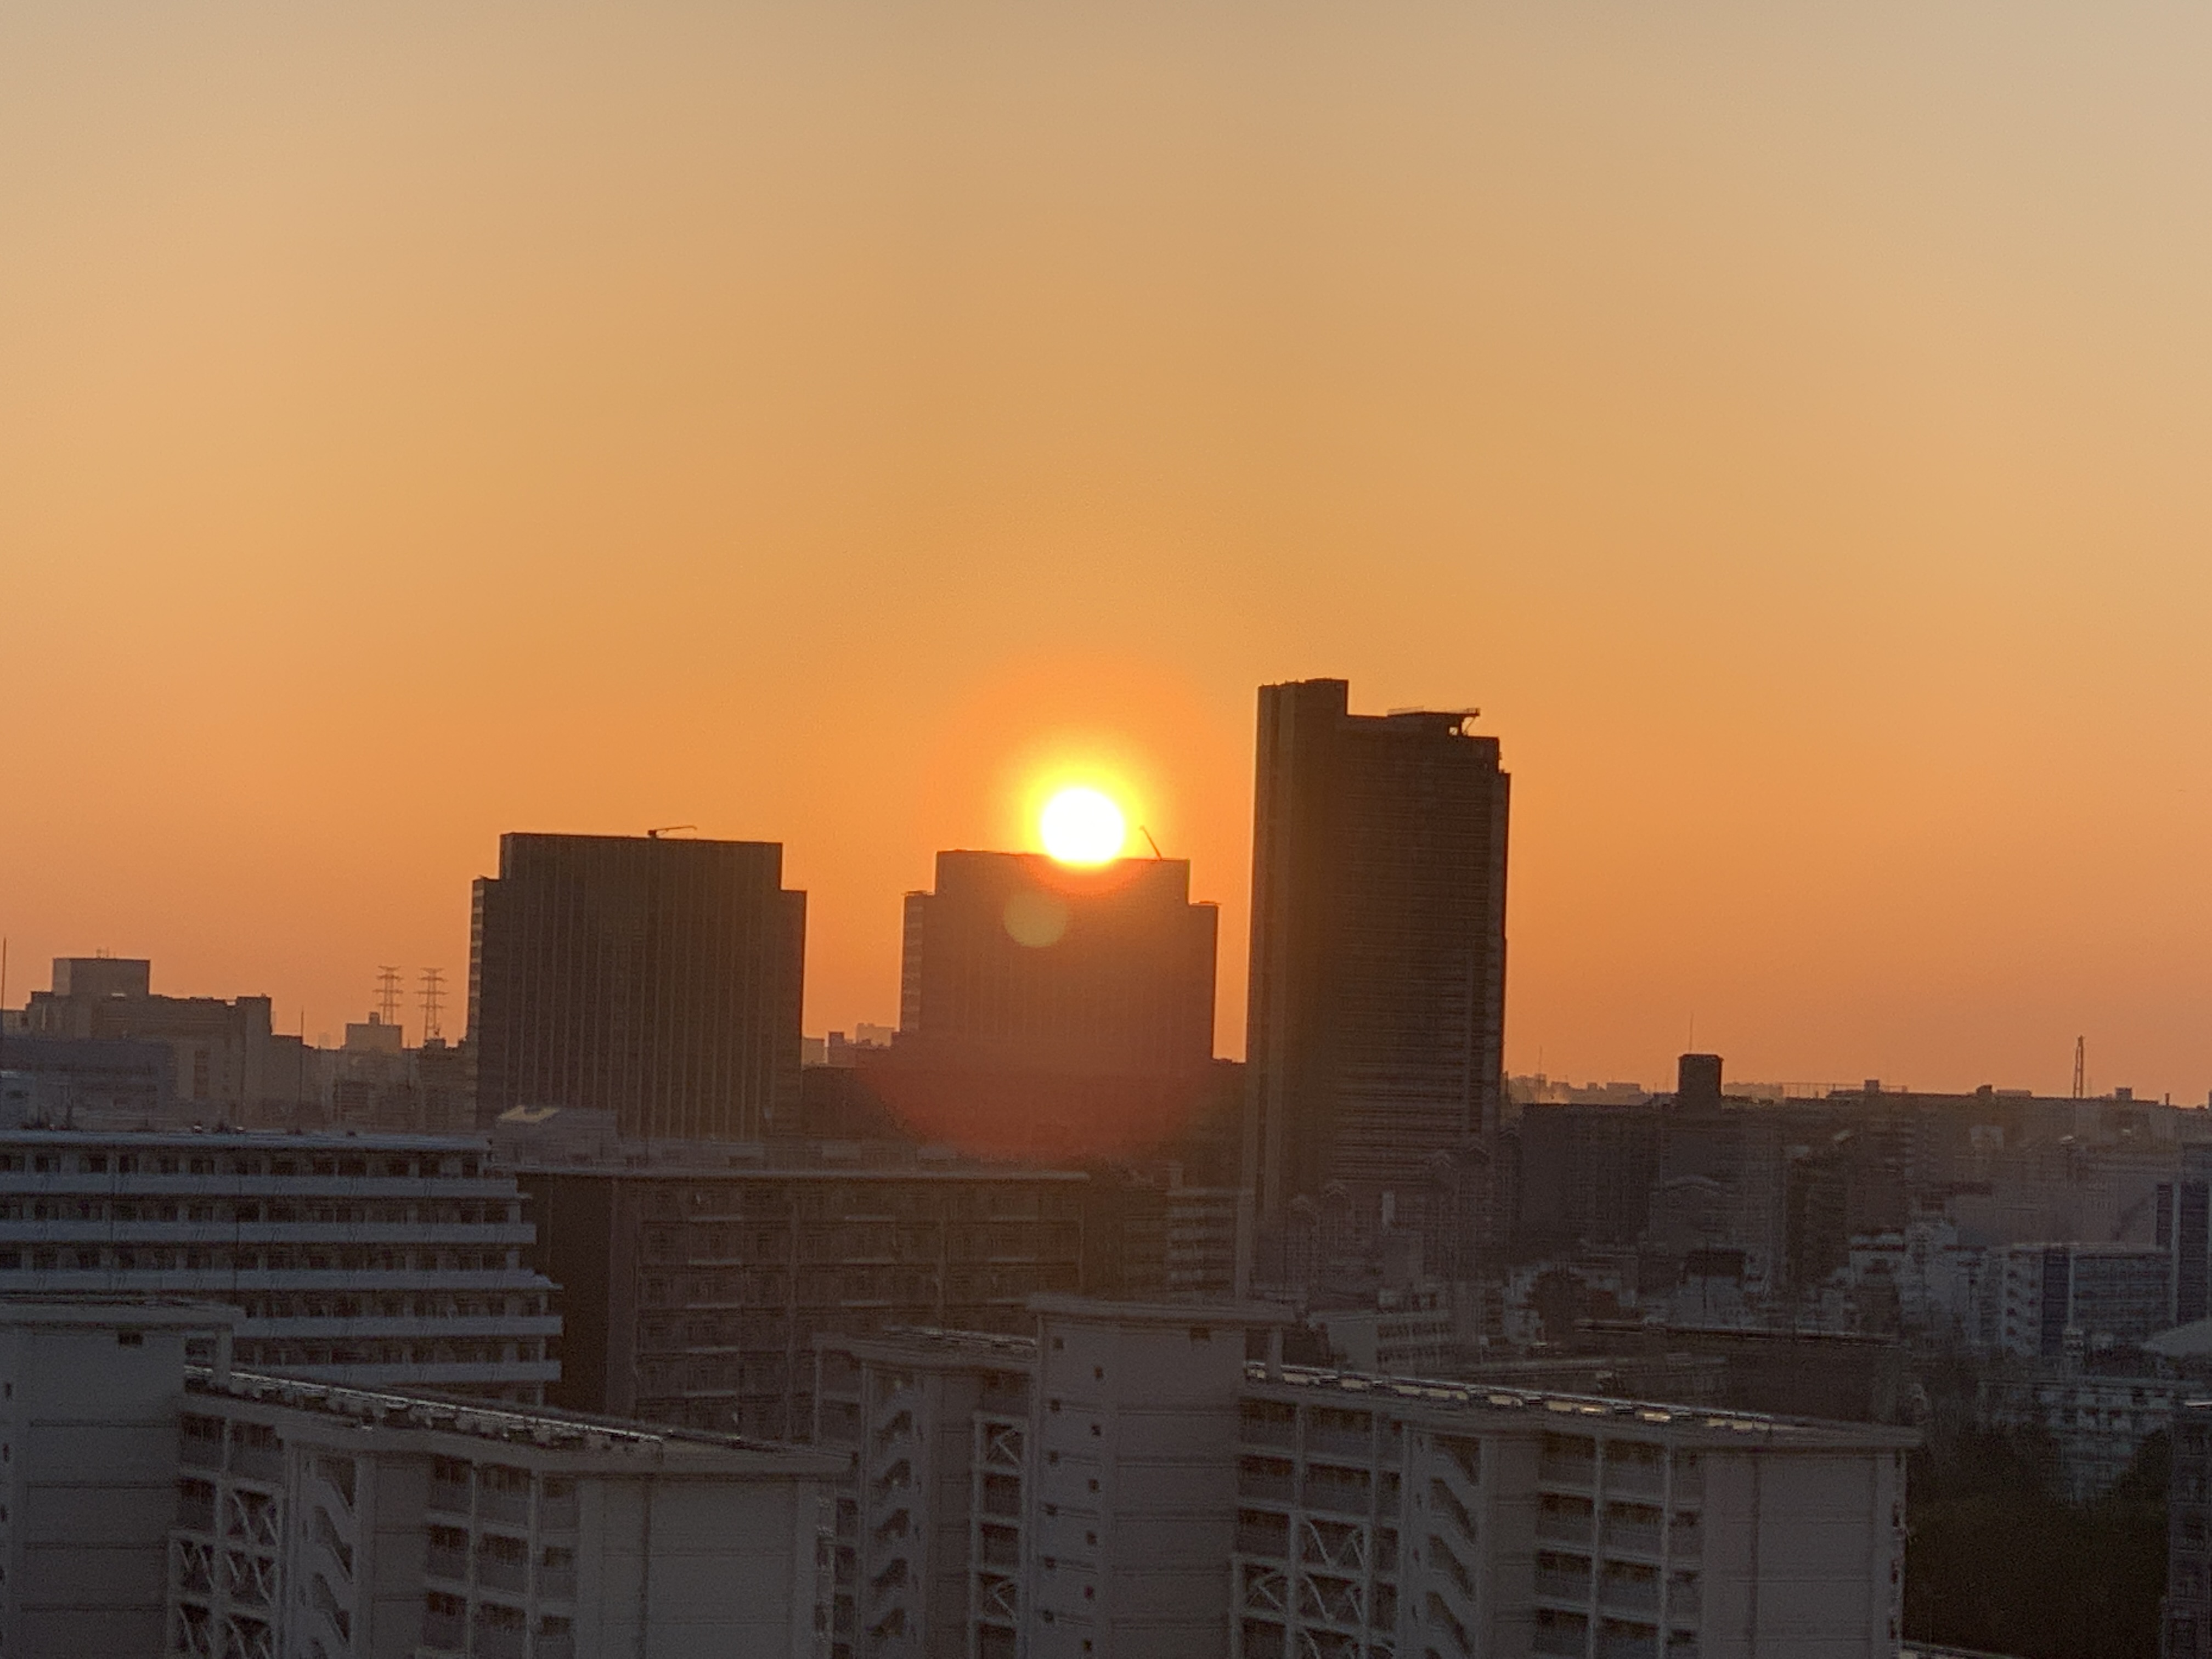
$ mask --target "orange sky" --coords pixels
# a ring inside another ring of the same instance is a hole
[[[1096,750],[1142,781],[1140,817],[1224,907],[1220,1048],[1240,1050],[1253,687],[1273,678],[1347,676],[1357,708],[1480,703],[1515,775],[1509,1063],[1577,1077],[1662,1078],[1690,1026],[1742,1077],[2063,1087],[2080,1032],[2094,1081],[2200,1101],[2212,1085],[2212,702],[2203,643],[2212,595],[2212,16],[2196,6],[1161,3],[161,7],[91,3],[0,15],[0,908],[16,1004],[55,952],[150,953],[163,989],[270,994],[313,1036],[366,1010],[379,963],[465,973],[467,890],[505,829],[632,831],[670,822],[780,841],[811,902],[809,1030],[896,1015],[898,901],[941,846],[1006,843],[1029,769]]]

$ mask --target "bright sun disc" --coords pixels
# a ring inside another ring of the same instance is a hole
[[[1123,846],[1127,829],[1121,810],[1103,793],[1091,787],[1075,787],[1060,790],[1046,804],[1040,819],[1041,836],[1048,853],[1060,862],[1082,865],[1104,863],[1118,856]]]

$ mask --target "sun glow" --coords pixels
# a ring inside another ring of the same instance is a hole
[[[1127,837],[1127,822],[1121,807],[1099,790],[1086,787],[1071,787],[1057,791],[1045,805],[1039,820],[1041,837],[1048,853],[1060,862],[1077,865],[1104,864],[1120,854]]]

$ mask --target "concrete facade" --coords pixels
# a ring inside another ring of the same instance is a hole
[[[295,1134],[264,1132],[101,1133],[53,1130],[0,1131],[0,1295],[140,1295],[222,1302],[240,1310],[240,1364],[359,1385],[434,1388],[534,1402],[559,1373],[550,1282],[522,1261],[535,1237],[514,1177],[489,1170],[483,1141],[454,1138]]]
[[[1896,1651],[1902,1600],[1904,1461],[1911,1431],[1514,1389],[1316,1370],[1243,1358],[1252,1310],[1135,1310],[1042,1297],[1034,1341],[931,1331],[821,1344],[819,1439],[854,1456],[841,1510],[834,1652],[839,1659],[901,1659],[945,1654],[1127,1659],[1227,1653],[1237,1659],[1570,1656],[1581,1659],[1887,1659]]]
[[[136,1659],[163,1650],[166,1542],[176,1513],[177,1419],[189,1345],[214,1348],[234,1316],[229,1310],[128,1301],[100,1304],[15,1297],[0,1301],[0,1655]]]
[[[890,1168],[525,1170],[520,1177],[542,1236],[535,1261],[558,1285],[564,1325],[562,1375],[553,1401],[571,1408],[779,1437],[799,1435],[811,1420],[815,1335],[909,1324],[1004,1330],[1024,1328],[1032,1293],[1080,1287],[1085,1176],[1069,1171],[908,1166]]]
[[[169,1538],[167,1653],[180,1659],[276,1659],[279,1655],[404,1659],[804,1659],[816,1652],[827,1598],[825,1537],[836,1460],[794,1449],[587,1419],[234,1373],[191,1376],[182,1402],[176,1527]]]

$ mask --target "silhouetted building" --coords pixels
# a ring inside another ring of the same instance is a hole
[[[938,854],[935,890],[906,896],[900,1030],[890,1050],[857,1049],[860,1068],[918,1137],[1041,1158],[1149,1149],[1172,1137],[1199,1109],[1211,1086],[1218,909],[1190,900],[1187,860],[1122,859],[1098,866],[1071,866],[1041,854],[951,850]]]
[[[1725,1099],[1721,1090],[1721,1059],[1717,1055],[1685,1054],[1680,1057],[1679,1089],[1662,1113],[1660,1168],[1652,1196],[1650,1242],[1673,1257],[1684,1258],[1695,1250],[1734,1248],[1745,1255],[1743,1283],[1747,1291],[1764,1292],[1779,1285],[1787,1256],[1787,1183],[1781,1114],[1771,1105]]]
[[[811,1419],[812,1340],[818,1333],[864,1333],[894,1325],[952,1325],[983,1330],[1022,1328],[1030,1293],[1080,1288],[1085,1176],[1073,1171],[922,1168],[523,1170],[519,1177],[539,1228],[534,1261],[559,1286],[555,1303],[564,1319],[562,1378],[548,1393],[556,1406],[702,1428],[784,1437],[800,1434]]]
[[[625,1137],[753,1140],[797,1118],[805,894],[782,888],[781,844],[690,839],[512,834],[501,838],[500,876],[475,884],[469,1024],[477,1063],[476,1120],[484,1126],[514,1106],[566,1106],[611,1110]]]
[[[13,1127],[40,1123],[59,1127],[155,1127],[172,1117],[173,1056],[167,1043],[118,1039],[26,1036],[9,1033],[0,1041],[0,1127]]]
[[[2179,1325],[2212,1316],[2212,1145],[2184,1147],[2177,1177],[2157,1187],[2154,1243],[2171,1254],[2169,1324]]]
[[[1279,1233],[1292,1201],[1341,1180],[1364,1213],[1388,1190],[1400,1194],[1402,1211],[1424,1186],[1428,1159],[1472,1138],[1494,1139],[1502,1112],[1508,784],[1496,738],[1474,734],[1468,713],[1401,712],[1377,717],[1349,714],[1346,682],[1319,679],[1260,690],[1248,1047],[1253,1182],[1261,1229]]]
[[[165,1097],[155,1103],[158,1110],[208,1123],[258,1124],[286,1122],[318,1092],[316,1075],[300,1037],[274,1034],[268,997],[173,997],[152,993],[150,962],[143,958],[59,957],[53,960],[51,989],[31,994],[22,1020],[23,1035],[59,1042],[160,1043],[168,1050],[172,1074]],[[111,1105],[118,1103],[110,1085],[92,1084],[88,1074],[106,1069],[113,1051],[85,1050],[76,1063],[50,1045],[40,1056],[42,1068],[76,1074]],[[124,1115],[146,1099],[142,1086],[125,1085]],[[14,1061],[0,1053],[0,1068],[17,1069]],[[11,1034],[6,1042],[10,1053],[19,1039]]]
[[[1643,1105],[1532,1105],[1524,1109],[1517,1125],[1522,1202],[1517,1242],[1524,1251],[1535,1254],[1580,1247],[1618,1248],[1634,1244],[1648,1224],[1651,1189],[1659,1169],[1661,1119],[1657,1111]]]

